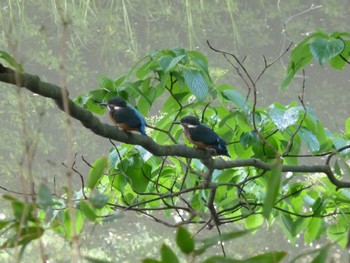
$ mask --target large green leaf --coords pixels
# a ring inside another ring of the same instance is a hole
[[[91,189],[93,189],[96,185],[100,179],[103,175],[104,170],[107,166],[108,162],[108,158],[104,157],[102,157],[94,162],[91,169],[90,168],[89,174],[87,180],[87,186]]]
[[[176,238],[176,243],[183,253],[188,254],[192,252],[194,250],[195,246],[193,238],[192,238],[190,233],[184,228],[183,227],[179,227],[177,231]]]
[[[234,259],[222,256],[213,256],[202,262],[205,263],[276,263],[281,262],[281,261],[287,254],[286,252],[282,251],[272,251],[274,252],[269,252],[255,256],[245,259],[242,260]]]
[[[244,230],[242,231],[236,231],[220,234],[203,240],[202,242],[202,246],[195,251],[196,254],[200,254],[204,253],[207,249],[218,244],[218,242],[226,241],[229,240],[233,239],[238,238],[249,233],[250,233],[250,231]]]
[[[344,43],[341,39],[317,37],[311,42],[310,47],[311,52],[314,57],[320,65],[324,65],[323,64],[339,54],[343,51],[344,47]]]
[[[168,55],[164,56],[163,56],[158,59],[159,64],[162,69],[167,72],[171,71],[173,68],[175,66],[183,59],[187,56],[186,55],[182,55],[175,57]]]
[[[294,125],[297,121],[299,117],[299,111],[298,107],[294,107],[290,108],[285,111],[282,109],[277,107],[273,107],[269,113],[270,117],[275,124],[279,130],[283,131],[284,130],[288,127]]]
[[[264,217],[268,219],[271,211],[275,204],[278,194],[280,187],[282,172],[281,164],[279,160],[276,161],[276,162],[269,173],[267,173],[267,177],[268,183],[267,190],[264,201],[263,206],[263,213]]]
[[[299,131],[298,133],[303,142],[307,144],[309,148],[312,152],[316,152],[319,151],[320,148],[320,144],[316,136],[310,131],[302,127]]]
[[[281,89],[282,89],[286,88],[294,77],[296,73],[306,66],[312,59],[313,58],[312,54],[310,50],[310,41],[315,38],[318,37],[328,37],[328,34],[325,32],[318,30],[318,31],[314,33],[307,37],[302,41],[292,50],[290,59],[287,70],[287,75],[281,84]]]
[[[207,97],[208,93],[208,86],[201,72],[197,70],[187,69],[186,68],[183,72],[184,78],[186,83],[189,87],[194,96],[199,100],[203,100]]]
[[[222,91],[222,94],[225,99],[229,100],[235,104],[238,108],[244,111],[246,111],[247,108],[251,108],[251,102],[250,104],[248,100],[247,102],[247,97],[241,93],[236,90],[231,89],[227,89]]]
[[[171,263],[178,263],[179,261],[176,255],[172,250],[171,248],[164,244],[163,244],[161,248],[161,258],[162,262]]]

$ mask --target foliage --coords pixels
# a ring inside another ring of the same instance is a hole
[[[263,225],[265,218],[268,225],[278,222],[288,239],[295,242],[297,236],[303,234],[305,241],[310,243],[324,236],[345,248],[348,241],[349,202],[350,196],[348,183],[341,181],[350,169],[347,162],[349,158],[350,120],[346,122],[346,131],[342,133],[328,131],[320,122],[312,109],[305,106],[302,94],[298,101],[285,105],[276,102],[268,107],[257,108],[256,103],[256,87],[260,77],[273,63],[267,63],[257,79],[253,80],[240,60],[231,54],[238,65],[237,69],[243,69],[246,74],[242,77],[250,87],[248,94],[243,94],[228,84],[215,85],[210,77],[208,61],[200,52],[175,48],[152,52],[137,63],[128,74],[116,78],[100,77],[100,88],[77,97],[76,102],[91,112],[104,115],[105,111],[99,104],[115,96],[123,97],[145,116],[150,116],[155,104],[160,105],[162,113],[148,127],[147,134],[159,145],[171,145],[185,143],[190,146],[183,138],[181,128],[174,126],[173,121],[188,115],[194,115],[217,132],[228,144],[228,150],[234,162],[225,157],[214,157],[203,160],[184,158],[175,155],[155,156],[139,145],[120,144],[112,146],[107,157],[102,157],[93,163],[86,179],[72,166],[72,170],[80,176],[82,182],[81,190],[74,192],[73,204],[69,203],[69,191],[63,196],[55,196],[47,186],[41,185],[37,201],[28,203],[9,198],[14,212],[14,219],[0,222],[4,233],[17,232],[7,238],[2,247],[24,246],[42,235],[45,224],[71,242],[83,231],[85,220],[100,222],[115,215],[114,210],[119,209],[138,211],[166,225],[176,226],[194,223],[218,228],[222,225],[235,222],[240,223],[243,228],[253,231]],[[314,58],[321,64],[329,62],[333,67],[340,69],[348,63],[350,45],[348,33],[334,33],[330,35],[320,31],[309,36],[292,50],[287,76],[281,86],[286,87],[298,71],[302,69]],[[238,233],[225,233],[216,238],[204,241],[202,247],[196,249],[194,240],[185,228],[179,227],[176,240],[179,249],[188,256],[200,254],[215,243],[238,237]],[[265,262],[274,257],[277,262],[284,257],[285,252],[268,252],[243,261],[236,261],[213,256],[205,262],[251,262],[258,260]],[[146,262],[177,262],[175,254],[170,247],[164,244],[161,249],[161,261],[147,258]],[[298,164],[305,157],[328,157],[324,166],[311,165],[309,170]],[[168,219],[159,218],[153,210],[163,210]],[[323,249],[319,253],[325,255],[329,250]],[[306,147],[308,154],[301,155]]]
[[[329,34],[321,30],[319,30],[311,34],[298,44],[292,51],[287,71],[287,75],[281,85],[282,88],[286,88],[297,72],[301,70],[306,66],[310,64],[311,60],[314,58],[321,66],[327,62],[335,69],[344,69],[345,66],[350,56],[350,34],[347,32],[336,32]]]
[[[195,248],[194,243],[197,241],[192,238],[190,233],[186,229],[179,227],[176,235],[177,245],[180,250],[189,261],[193,262],[208,249],[214,246],[219,242],[233,240],[247,234],[248,231],[243,231],[229,232],[222,235],[213,236],[213,237],[202,240],[197,240],[198,248]],[[281,262],[286,255],[286,252],[280,251],[276,251],[274,252],[267,252],[244,259],[236,259],[231,257],[219,256],[210,256],[201,262],[208,263],[226,262],[229,263],[274,263]],[[153,263],[180,262],[180,257],[177,256],[173,249],[165,244],[163,244],[160,250],[161,260],[147,258],[142,261],[145,263]],[[311,254],[316,254],[313,258],[312,262],[326,262],[328,252],[330,248],[330,244],[310,252],[295,257],[291,262],[295,262],[303,256],[304,257]]]

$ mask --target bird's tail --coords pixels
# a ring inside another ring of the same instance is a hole
[[[216,148],[217,153],[218,155],[222,155],[226,156],[231,157],[229,154],[226,146],[228,144],[225,141],[220,138],[218,140],[218,144]]]

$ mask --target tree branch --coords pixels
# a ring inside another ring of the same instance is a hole
[[[188,147],[185,145],[159,145],[150,137],[134,134],[127,133],[113,126],[103,123],[89,111],[76,104],[69,98],[68,103],[70,116],[80,121],[85,127],[89,129],[97,135],[124,143],[135,145],[140,145],[151,153],[156,156],[175,156],[189,158],[196,158],[201,159],[204,165],[210,170],[219,169],[219,170],[240,167],[250,166],[266,170],[271,170],[272,165],[264,162],[258,159],[232,160],[225,160],[221,158],[210,159],[212,152],[210,151]],[[62,103],[62,89],[58,86],[53,84],[41,81],[39,77],[31,74],[17,72],[0,64],[0,82],[8,83],[19,87],[23,87],[41,96],[53,99],[61,110],[63,110]],[[331,169],[328,163],[325,165],[312,165],[308,166],[304,165],[300,166],[282,165],[282,172],[318,173],[322,173],[326,174],[329,180],[338,188],[350,188],[350,182],[344,182],[337,179]],[[330,153],[331,157],[335,153]],[[69,91],[63,90],[64,93]]]

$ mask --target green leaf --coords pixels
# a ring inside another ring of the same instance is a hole
[[[186,83],[189,87],[191,91],[196,98],[201,101],[205,99],[207,97],[208,93],[208,86],[205,80],[200,71],[196,70],[187,69],[183,71],[184,78]]]
[[[326,62],[328,61],[342,52],[344,48],[344,43],[341,39],[331,38],[327,38],[319,37],[314,39],[310,45],[310,49],[312,54],[319,64],[322,65]]]
[[[235,104],[238,108],[244,111],[246,111],[247,107],[250,108],[251,108],[251,102],[250,104],[248,100],[247,102],[247,97],[241,93],[236,90],[228,89],[222,91],[222,94],[225,99],[229,100]]]
[[[349,60],[350,54],[350,41],[348,40],[343,40],[345,46],[343,50],[339,55],[340,56],[336,56],[330,59],[330,65],[335,69],[342,70],[347,64],[346,60]]]
[[[319,250],[319,252],[317,256],[313,259],[311,263],[324,263],[328,262],[328,254],[330,247],[330,245],[327,245],[325,246]]]
[[[198,255],[203,253],[209,248],[218,244],[218,242],[226,241],[229,240],[237,238],[247,234],[248,233],[250,233],[250,231],[246,230],[242,231],[238,231],[230,232],[219,235],[218,235],[202,240],[202,246],[198,249],[195,250],[195,253]]]
[[[123,75],[119,77],[115,80],[114,81],[113,85],[115,89],[119,87],[125,80],[126,79],[126,75]]]
[[[245,218],[244,224],[245,222],[245,227],[250,230],[255,229],[256,229],[262,225],[264,221],[264,217],[262,215],[258,214],[252,214]]]
[[[35,221],[35,219],[32,214],[33,210],[33,204],[27,204],[20,201],[12,201],[11,204],[14,216],[15,216],[15,218],[23,223],[27,223],[27,221]]]
[[[281,89],[285,89],[289,84],[294,77],[296,73],[309,63],[312,59],[312,55],[310,51],[309,44],[303,41],[303,42],[298,45],[298,46],[294,48],[291,54],[290,62],[289,62],[287,70],[287,75],[286,77],[281,84]]]
[[[104,170],[107,166],[108,162],[108,158],[104,157],[98,159],[93,163],[92,167],[89,172],[89,174],[87,180],[87,186],[91,189],[93,189],[96,185],[100,179],[103,175]]]
[[[80,210],[90,221],[95,221],[96,217],[95,211],[94,210],[91,206],[87,201],[80,201],[78,206]]]
[[[9,224],[15,222],[12,220],[0,220],[0,230],[4,228],[9,225]]]
[[[309,149],[313,152],[315,152],[319,151],[320,147],[320,144],[316,136],[310,131],[302,127],[298,132],[298,134],[304,143],[308,145]]]
[[[101,259],[99,259],[88,256],[84,256],[84,260],[85,258],[88,262],[95,263],[110,263],[112,262],[107,260]]]
[[[182,55],[175,57],[174,57],[170,55],[165,55],[167,56],[163,56],[158,59],[159,64],[162,69],[166,72],[168,72],[172,70],[182,59],[186,57],[186,55]]]
[[[24,70],[21,64],[17,63],[17,62],[11,55],[4,51],[0,50],[0,60],[2,60],[6,62],[8,64],[14,69],[20,73],[24,73]]]
[[[278,252],[269,252],[249,258],[241,260],[234,259],[225,257],[223,256],[213,256],[202,262],[205,263],[277,263],[281,261],[287,254],[286,252],[282,251],[281,252],[277,251]]]
[[[267,176],[266,180],[268,181],[267,190],[263,205],[263,213],[264,217],[268,219],[271,211],[276,201],[280,187],[282,171],[282,167],[280,161],[281,160],[277,160],[275,164],[273,164],[273,165],[270,172],[266,174],[268,175]]]
[[[178,263],[179,261],[175,253],[165,244],[163,244],[161,248],[161,261],[165,263]]]
[[[177,231],[176,238],[176,243],[183,253],[187,254],[191,253],[194,249],[195,248],[195,244],[193,238],[192,238],[190,233],[184,228],[183,227],[179,227]]]
[[[89,199],[90,203],[94,208],[99,209],[103,208],[105,206],[109,199],[109,196],[101,193],[97,190],[93,190]]]
[[[285,111],[277,107],[273,107],[269,113],[270,117],[275,124],[279,130],[283,131],[284,130],[288,127],[294,125],[297,121],[299,117],[299,108],[295,107],[290,108]]]
[[[275,252],[269,252],[256,256],[243,260],[242,263],[276,263],[281,261],[287,254],[286,252],[282,251],[279,251]]]
[[[155,259],[147,258],[142,261],[144,263],[161,263],[163,262]]]
[[[33,226],[29,227],[24,227],[17,230],[15,234],[9,237],[0,247],[1,248],[11,248],[13,247],[27,244],[33,240],[34,240],[42,236],[44,232],[44,228],[37,226]]]
[[[325,227],[324,219],[322,218],[311,218],[306,228],[304,235],[305,242],[309,244],[315,240],[319,239],[320,236],[326,228]]]
[[[204,72],[209,76],[208,67],[208,62],[206,56],[201,53],[197,51],[195,51],[191,50],[193,51],[188,51],[187,54],[192,60],[192,64],[198,64],[201,69]]]
[[[78,210],[70,211],[65,209],[64,213],[63,226],[64,227],[60,229],[61,234],[62,232],[68,240],[72,240],[73,236],[73,234],[78,236],[81,232],[83,228],[84,224],[84,217],[82,212]],[[74,221],[72,221],[71,217],[71,213],[74,213]],[[74,230],[73,232],[73,228],[74,226]]]
[[[40,184],[38,192],[38,199],[37,201],[40,206],[45,210],[50,207],[54,204],[52,197],[52,195],[50,189],[44,184]]]
[[[133,189],[137,192],[144,192],[147,187],[149,180],[147,177],[151,172],[151,168],[149,164],[143,162],[143,161],[141,157],[137,155],[134,155],[128,159],[124,159],[120,164],[118,167],[119,167],[122,173],[129,182]]]
[[[346,133],[350,135],[350,117],[348,118],[347,119],[345,125],[345,127]]]
[[[101,89],[105,89],[109,91],[112,91],[114,89],[114,85],[113,80],[105,76],[100,76],[99,79],[99,86]]]

